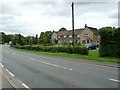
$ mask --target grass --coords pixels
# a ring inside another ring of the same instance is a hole
[[[57,53],[47,52],[43,52],[28,50],[18,49],[11,47],[12,49],[19,50],[23,51],[28,52],[39,54],[41,54],[53,56],[60,56],[70,58],[78,58],[82,59],[93,60],[103,62],[107,62],[120,63],[120,58],[106,57],[100,57],[99,55],[99,51],[97,50],[90,50],[88,55],[72,54],[64,53]]]

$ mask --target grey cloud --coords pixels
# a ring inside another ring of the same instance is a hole
[[[15,18],[12,16],[4,16],[4,14],[0,16],[3,16],[1,17],[0,18],[0,20],[4,21],[9,20]]]
[[[110,12],[110,11],[115,9],[116,8],[117,8],[117,3],[113,2],[115,3],[111,2],[106,2],[108,3],[104,2],[92,2],[90,3],[86,2],[82,4],[81,5],[79,1],[78,3],[75,3],[75,7],[76,15],[81,15],[85,13],[94,12],[103,13]],[[116,4],[116,7],[115,6]]]
[[[70,7],[70,3],[63,3],[49,2],[40,2],[36,3],[35,1],[34,3],[28,2],[30,3],[25,2],[27,3],[22,3],[23,8],[25,6],[27,8],[35,8],[39,10],[42,15],[55,16],[66,16],[70,15],[68,14],[69,10],[68,10]]]
[[[3,4],[0,4],[1,6],[0,10],[1,12],[0,13],[3,14],[7,14],[19,16],[21,15],[17,7],[14,7],[14,3],[13,5],[10,4],[9,6],[9,3],[2,3]]]
[[[29,33],[30,28],[29,28],[22,26],[17,25],[19,26],[15,25],[17,26],[12,26],[8,25],[3,27],[4,32],[15,33],[19,33],[24,34],[24,35]]]
[[[21,0],[24,2],[22,2],[17,5],[10,5],[7,3],[3,5],[1,10],[2,10],[1,14],[4,17],[1,17],[0,24],[4,24],[6,26],[2,29],[6,32],[17,33],[29,34],[33,34],[35,33],[32,29],[31,27],[33,27],[34,30],[34,23],[29,25],[30,24],[26,24],[29,26],[23,25],[18,21],[18,23],[16,23],[18,19],[19,18],[23,19],[25,18],[20,18],[22,17],[22,13],[27,15],[26,12],[29,11],[34,10],[40,13],[41,17],[53,18],[57,24],[53,27],[54,28],[64,25],[59,22],[61,18],[65,19],[66,17],[66,22],[71,19],[71,2],[66,1],[64,2],[60,2],[60,3],[56,1],[57,2],[41,2],[41,0]],[[102,13],[104,14],[112,10],[116,9],[115,5],[117,5],[117,3],[110,3],[100,2],[80,2],[76,0],[75,4],[75,19],[79,19],[83,18],[81,16],[85,14],[86,13],[91,13],[93,12]],[[116,14],[114,13],[110,14],[109,18],[115,18],[116,16]],[[51,30],[52,23],[50,23],[50,26],[48,24],[48,26]],[[98,21],[97,25],[101,24]],[[71,26],[71,24],[69,25],[65,27],[67,27]],[[22,21],[23,24],[24,22],[24,20],[20,20]],[[96,24],[96,23],[89,21],[92,23]],[[5,14],[7,14],[7,16],[3,15]],[[76,18],[77,17],[81,17],[82,18]],[[42,30],[45,28],[41,28]],[[48,21],[49,20],[45,21],[48,22]],[[42,26],[45,27],[47,27],[46,26]],[[40,31],[41,30],[37,31],[40,32]],[[17,16],[18,16],[20,17],[16,17]],[[32,18],[34,18],[33,16]],[[38,23],[39,25],[39,22]]]
[[[118,19],[118,13],[116,12],[112,14],[108,17],[114,19]]]

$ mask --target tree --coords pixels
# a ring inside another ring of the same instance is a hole
[[[39,44],[38,43],[38,35],[36,35],[35,39],[34,37],[35,45]]]
[[[43,45],[47,43],[47,41],[46,34],[43,32],[41,32],[39,39],[39,44],[43,44]]]
[[[2,40],[1,39],[1,44],[4,44],[6,41],[6,34],[3,32],[1,32],[0,36]]]
[[[20,45],[24,45],[25,43],[25,41],[24,36],[23,36],[20,34],[15,34],[14,37],[13,35],[11,40],[13,45],[19,44]]]
[[[47,41],[47,43],[51,43],[52,32],[50,31],[46,31],[45,33]]]
[[[60,31],[67,31],[67,29],[63,27],[60,29],[58,30]]]
[[[6,41],[8,44],[10,40],[11,41],[14,36],[13,34],[10,34],[6,35]]]
[[[110,27],[105,27],[101,28],[99,33],[100,35],[100,47],[99,52],[100,50],[100,56],[104,57],[102,56],[120,57],[120,41],[119,43],[120,35],[120,31],[118,27],[118,29],[113,27],[114,28]]]

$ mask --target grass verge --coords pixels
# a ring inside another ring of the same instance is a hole
[[[107,62],[120,63],[120,58],[106,57],[100,57],[99,55],[99,51],[97,50],[90,50],[88,55],[72,54],[64,53],[59,53],[45,52],[41,52],[37,51],[27,50],[19,49],[11,47],[13,49],[27,52],[36,53],[37,54],[41,54],[53,56],[59,56],[71,58],[78,58],[82,59],[93,60],[103,62]]]

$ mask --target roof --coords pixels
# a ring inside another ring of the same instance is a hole
[[[58,36],[65,35],[72,35],[73,31],[74,30],[69,30],[65,31],[58,31],[57,34]],[[79,35],[84,29],[75,29],[74,32],[75,35]]]
[[[82,31],[86,28],[89,28],[93,33],[97,33],[98,35],[99,31],[98,29],[97,31],[97,28],[90,27],[86,26],[85,28],[75,29],[74,32],[75,35],[80,35]],[[55,30],[54,34],[55,32],[58,36],[67,35],[72,35],[73,31],[74,30],[68,30],[66,31],[60,31],[56,32]]]
[[[86,27],[88,28],[93,32],[98,34],[99,32],[100,31],[96,28],[90,27]]]

